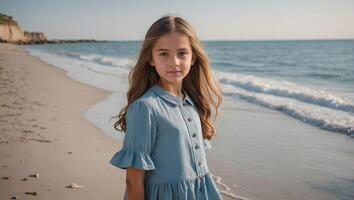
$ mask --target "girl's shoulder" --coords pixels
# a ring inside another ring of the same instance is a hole
[[[150,112],[154,112],[156,108],[156,94],[151,91],[151,89],[148,89],[144,94],[135,100],[129,105],[128,110],[149,110]]]
[[[133,103],[137,103],[146,104],[148,106],[153,106],[155,104],[156,100],[156,95],[152,90],[152,88],[151,88],[146,91],[145,92],[145,93],[135,100],[134,99]]]

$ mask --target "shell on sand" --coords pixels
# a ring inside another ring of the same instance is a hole
[[[74,189],[80,189],[84,187],[85,186],[81,186],[77,184],[74,182],[70,185],[66,187]]]
[[[39,174],[37,173],[35,174],[28,175],[31,176],[29,177],[39,178]]]

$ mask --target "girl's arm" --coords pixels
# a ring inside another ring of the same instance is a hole
[[[127,168],[126,177],[126,184],[128,200],[144,200],[144,184],[145,170],[129,167]]]

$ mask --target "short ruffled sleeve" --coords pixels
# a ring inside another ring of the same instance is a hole
[[[207,139],[204,138],[203,141],[204,149],[207,150],[211,149],[212,147],[211,142]]]
[[[123,147],[111,158],[110,163],[113,165],[122,169],[127,169],[128,167],[132,167],[145,170],[151,170],[155,169],[153,161],[150,154],[153,148],[154,142],[156,138],[156,123],[155,116],[151,109],[145,102],[140,100],[136,100],[129,106],[127,111],[126,118],[126,131],[124,137],[123,143]]]

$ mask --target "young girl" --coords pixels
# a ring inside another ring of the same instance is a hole
[[[119,119],[114,125],[117,130],[125,132],[123,147],[109,160],[112,165],[126,170],[126,187],[124,199],[135,200],[139,199],[160,200],[170,200],[174,199],[185,200],[195,199],[212,200],[217,200],[222,198],[213,180],[207,165],[205,150],[211,148],[209,141],[215,134],[214,128],[211,122],[211,105],[215,107],[217,117],[219,107],[222,100],[220,88],[212,76],[206,53],[192,28],[184,19],[174,16],[165,16],[156,21],[149,29],[145,37],[137,62],[129,75],[129,89],[127,95],[128,105],[123,108],[118,115]]]

